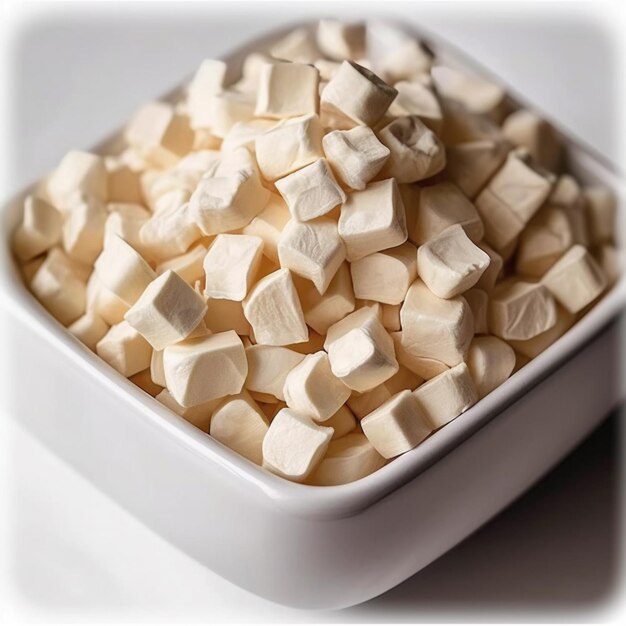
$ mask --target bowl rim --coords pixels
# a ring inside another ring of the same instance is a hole
[[[340,518],[355,515],[407,484],[467,439],[547,377],[564,362],[581,350],[626,308],[626,276],[623,271],[620,278],[582,318],[559,339],[464,413],[434,433],[414,449],[392,460],[376,472],[349,484],[323,487],[298,484],[284,479],[245,459],[174,413],[115,370],[70,334],[36,299],[23,282],[17,265],[11,253],[10,239],[24,197],[36,189],[34,184],[0,205],[0,287],[6,296],[3,303],[9,311],[34,332],[52,344],[113,393],[118,394],[152,425],[171,436],[175,442],[221,471],[237,475],[253,497],[262,497],[267,505],[279,507],[293,515],[316,519]],[[625,219],[626,191],[622,180],[604,158],[562,132],[572,160],[587,175],[612,187],[617,196],[620,219]],[[292,29],[292,25],[250,41],[222,59],[228,62],[268,43]],[[438,36],[400,27],[423,40],[433,49],[444,48],[448,54],[459,55],[466,66],[477,65]],[[90,149],[100,153],[119,138],[119,131]],[[181,93],[181,86],[169,91],[163,99],[170,99]],[[516,96],[517,104],[537,109]],[[479,68],[483,75],[494,76]]]

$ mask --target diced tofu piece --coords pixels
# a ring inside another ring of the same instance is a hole
[[[62,230],[62,217],[58,210],[47,202],[33,195],[28,195],[24,202],[22,221],[15,232],[13,240],[13,250],[17,258],[22,262],[30,260],[52,248],[60,241]]]
[[[105,336],[109,329],[109,325],[99,316],[92,312],[87,312],[68,327],[69,332],[75,336],[80,341],[87,346],[90,350],[95,351],[97,343]]]
[[[516,361],[515,352],[512,347],[502,340],[493,336],[475,337],[470,346],[467,359],[467,365],[479,398],[484,397],[504,382],[512,374]]]
[[[150,367],[152,348],[148,342],[131,326],[125,320],[112,326],[96,346],[96,352],[100,357],[125,377],[131,376]]]
[[[284,347],[263,345],[252,345],[246,348],[246,355],[248,363],[248,374],[245,384],[246,389],[250,391],[270,395],[279,400],[286,400],[283,391],[287,375],[304,359],[304,355]]]

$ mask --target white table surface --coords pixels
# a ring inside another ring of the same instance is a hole
[[[624,594],[609,589],[624,582],[615,569],[621,547],[617,537],[617,487],[616,418],[575,455],[515,505],[447,555],[394,590],[364,605],[339,612],[300,611],[277,606],[234,587],[152,533],[3,415],[0,423],[0,510],[4,522],[0,539],[0,616],[7,621],[146,621],[271,622],[558,621],[613,621],[624,614]],[[169,88],[205,58],[217,55],[265,29],[317,15],[382,15],[381,3],[330,4],[308,3],[169,5],[56,6],[51,8],[4,6],[2,58],[10,115],[4,118],[9,140],[3,147],[2,198],[47,171],[69,148],[87,146],[121,124],[140,102]],[[618,160],[618,98],[624,49],[616,36],[623,10],[558,3],[546,5],[402,4],[384,3],[385,14],[419,24],[446,37],[496,71],[579,136],[614,160]],[[10,386],[10,355],[0,355],[0,380]]]

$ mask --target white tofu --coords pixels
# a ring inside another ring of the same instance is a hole
[[[222,399],[218,398],[196,406],[190,407],[183,407],[178,403],[167,389],[163,389],[160,393],[155,396],[156,400],[181,417],[204,432],[208,434],[212,414],[215,408],[221,403]]]
[[[126,127],[124,134],[127,143],[152,165],[158,168],[164,168],[174,166],[180,158],[192,150],[194,138],[194,134],[190,127],[188,118],[176,113],[172,105],[162,102],[154,102],[143,105],[134,115]]]
[[[489,294],[494,288],[503,271],[504,262],[503,257],[485,243],[481,241],[478,245],[490,258],[490,263],[483,273],[479,280],[476,284],[476,288],[482,289]]]
[[[221,93],[224,89],[224,82],[227,70],[226,64],[220,60],[207,59],[202,62],[191,81],[188,88],[187,107],[191,123],[191,127],[195,129],[207,127],[206,116],[206,112],[210,107],[212,97]]]
[[[450,422],[464,412],[478,401],[478,395],[466,364],[460,363],[439,375],[429,380],[412,392],[420,408],[434,429],[439,428]]]
[[[381,142],[390,150],[390,154],[381,171],[381,177],[394,177],[398,183],[407,183],[420,181],[431,177],[443,170],[446,163],[445,149],[442,143],[435,133],[431,130],[416,116],[411,115],[396,118],[379,131],[378,136]]]
[[[215,238],[206,255],[203,264],[206,278],[205,283],[205,295],[212,299],[224,299],[242,301],[246,296],[254,281],[260,267],[263,245],[263,240],[258,237],[233,234],[220,234]]]
[[[281,234],[278,245],[278,254],[281,267],[289,269],[296,274],[310,280],[321,294],[325,292],[337,271],[346,258],[346,252],[344,244],[338,233],[336,221],[322,217],[305,222],[300,222],[295,219],[290,220],[284,228]]]
[[[406,390],[398,393],[361,420],[361,426],[366,437],[379,454],[386,459],[393,458],[414,448],[429,436],[434,429],[427,416],[421,408],[412,392]]]
[[[473,112],[460,102],[445,97],[438,93],[439,99],[444,115],[444,124],[442,136],[442,140],[446,146],[454,146],[481,141],[505,141],[502,136],[501,130],[494,119],[486,115]],[[510,143],[506,142],[510,149]]]
[[[308,221],[326,214],[346,200],[346,195],[335,179],[326,159],[322,158],[276,181],[275,186],[285,201],[292,216],[300,221]]]
[[[381,252],[377,252],[353,262],[350,267],[354,292],[357,298],[375,301],[392,305],[400,305],[403,301],[410,286],[417,277],[417,249],[412,243],[406,242],[401,245]]]
[[[390,334],[394,342],[395,353],[400,366],[407,369],[424,380],[428,380],[436,376],[449,369],[448,365],[436,359],[420,356],[420,345],[403,341],[403,332],[391,332]]]
[[[516,253],[515,268],[517,273],[527,277],[539,279],[574,244],[575,238],[573,226],[565,208],[547,205],[539,211],[520,235]]]
[[[46,189],[48,197],[54,207],[61,211],[65,211],[71,208],[76,202],[76,197],[90,197],[106,203],[108,194],[107,183],[107,174],[103,158],[94,154],[74,150],[67,153],[48,178]]]
[[[260,237],[263,241],[263,255],[275,263],[279,263],[278,256],[278,244],[281,233],[287,223],[291,218],[291,214],[285,202],[279,194],[271,193],[267,204],[263,211],[259,214],[247,225],[242,229],[242,233],[246,235]]]
[[[118,324],[112,326],[96,346],[96,352],[100,357],[120,373],[126,377],[130,376],[146,369],[150,366],[152,347],[138,332],[124,320]]]
[[[272,57],[267,54],[259,52],[252,52],[245,57],[242,66],[242,74],[240,80],[234,84],[233,88],[244,93],[248,92],[256,94],[258,87],[261,70],[265,63],[272,61]]]
[[[490,257],[470,240],[461,226],[457,224],[449,227],[434,238],[419,247],[417,251],[417,273],[432,292],[441,298],[452,298],[464,292],[476,284],[490,263]]]
[[[217,398],[240,393],[247,375],[248,368],[243,343],[233,330],[184,341],[167,346],[163,354],[163,366],[168,389],[176,401],[184,407],[196,406]]]
[[[260,69],[255,111],[255,116],[276,119],[287,118],[319,113],[319,97],[318,93],[319,73],[316,68],[308,64],[287,62],[270,62],[264,64]]]
[[[511,280],[503,283],[497,287],[491,295],[489,317],[489,326],[492,333],[505,340],[525,340],[530,339],[548,330],[556,323],[557,315],[556,303],[549,290],[540,283],[534,283],[517,280]]]
[[[95,262],[94,268],[100,282],[104,286],[130,307],[134,304],[146,288],[156,277],[155,272],[139,253],[121,238],[113,236]]]
[[[148,247],[144,246],[141,240],[140,233],[142,227],[151,217],[151,212],[139,204],[123,203],[109,203],[107,206],[108,214],[104,226],[104,236],[103,245],[106,245],[109,239],[116,235],[122,238],[141,254],[149,257],[151,253]]]
[[[89,278],[86,287],[86,308],[88,312],[92,312],[101,317],[107,324],[111,326],[120,322],[124,319],[125,313],[129,310],[130,306],[102,284],[98,277],[97,272],[94,271]]]
[[[352,314],[329,329],[325,345],[333,374],[343,381],[349,388],[360,393],[367,391],[386,381],[397,372],[399,367],[395,355],[393,341],[378,318],[371,309],[362,309],[370,314],[364,315],[358,311]]]
[[[254,463],[261,465],[263,461],[262,445],[269,427],[268,420],[256,402],[246,392],[226,399],[215,409],[211,419],[209,433],[215,439]]]
[[[211,331],[216,333],[234,330],[240,335],[246,336],[251,334],[251,328],[249,323],[244,314],[242,301],[238,301],[219,299],[209,299],[207,304],[208,308],[205,318],[205,323]]]
[[[306,482],[310,484],[324,486],[339,485],[353,482],[371,474],[382,467],[386,461],[376,450],[365,436],[360,433],[352,433],[336,441],[331,441],[325,456],[317,468]]]
[[[509,378],[514,369],[516,361],[515,352],[512,347],[502,340],[493,336],[475,337],[470,346],[467,359],[467,365],[479,398],[484,397]]]
[[[480,242],[484,234],[484,229],[482,221],[475,207],[456,185],[448,182],[444,182],[420,188],[418,205],[415,210],[416,218],[412,228],[409,232],[409,238],[418,245],[424,244],[437,236],[446,229],[455,224],[462,226],[469,238],[475,243]]]
[[[255,160],[245,148],[239,148],[225,155],[212,175],[201,179],[189,202],[189,207],[194,220],[204,235],[212,235],[230,231],[244,227],[265,208],[271,193],[262,186]]]
[[[485,241],[497,251],[501,252],[514,243],[518,236],[549,195],[555,178],[549,173],[538,170],[531,165],[524,154],[519,151],[510,152],[504,164],[478,196],[476,200],[476,207],[482,218],[485,229]]]
[[[361,23],[348,23],[334,19],[321,19],[318,24],[316,34],[317,44],[320,50],[326,57],[338,61],[342,61],[346,59],[357,61],[365,56],[365,26]]]
[[[332,417],[324,421],[324,426],[333,428],[334,432],[332,438],[334,440],[344,437],[355,430],[357,426],[357,421],[354,415],[348,406],[344,403]]]
[[[237,123],[252,121],[254,114],[254,94],[240,92],[231,89],[227,89],[220,93],[208,97],[205,108],[201,109],[194,119],[196,134],[203,131],[210,134],[206,137],[211,141],[203,141],[208,146],[217,145],[217,140],[225,138]],[[193,148],[198,149],[198,141],[196,137]]]
[[[325,454],[331,439],[333,432],[332,428],[317,425],[312,419],[286,407],[278,412],[271,423],[262,445],[263,459],[263,466],[270,471],[283,477],[296,482],[303,482],[317,466]]]
[[[256,157],[260,171],[265,179],[269,181],[274,181],[312,163],[323,156],[322,143],[323,132],[319,117],[314,114],[284,120],[255,139],[255,145]]]
[[[507,142],[496,139],[481,139],[453,145],[447,145],[446,150],[446,167],[443,174],[462,191],[468,198],[473,199],[480,192],[491,177],[502,165],[511,146]]]
[[[160,275],[170,270],[175,271],[184,281],[193,286],[196,281],[203,279],[205,275],[203,265],[204,259],[207,253],[207,247],[200,243],[187,252],[183,254],[164,261],[156,266],[156,274]]]
[[[105,336],[109,329],[109,325],[99,316],[92,312],[87,312],[79,318],[68,327],[69,332],[75,336],[80,341],[87,346],[90,350],[95,351],[97,343]]]
[[[323,350],[315,353],[306,355],[304,359],[289,372],[285,380],[283,392],[287,406],[297,412],[310,417],[318,421],[325,421],[331,418],[347,400],[351,393],[350,389],[338,378],[332,373],[329,357]]]
[[[140,169],[125,161],[121,155],[118,157],[105,157],[105,165],[107,173],[107,196],[108,202],[139,204],[143,203],[142,196],[139,173]]]
[[[466,301],[460,296],[444,300],[433,294],[419,278],[410,287],[400,312],[402,328],[402,342],[406,351],[412,355],[440,361],[451,367],[463,361],[474,333],[473,320],[470,308]]]
[[[351,262],[373,253],[403,244],[408,238],[405,211],[396,181],[391,178],[383,181],[371,183],[363,190],[350,193],[342,208],[338,226],[339,234],[346,246],[347,259]]]
[[[311,63],[321,55],[316,45],[313,33],[307,27],[301,27],[291,31],[284,37],[277,42],[273,44],[270,50],[270,54],[272,58],[299,63]]]
[[[317,352],[323,349],[325,337],[317,333],[313,329],[308,329],[308,340],[305,342],[294,343],[287,346],[291,349],[302,354],[309,354]]]
[[[391,393],[384,383],[362,394],[354,392],[347,401],[347,405],[357,418],[361,419],[377,409],[392,397]]]
[[[150,368],[150,375],[153,382],[158,385],[162,387],[166,387],[165,375],[163,365],[163,350],[153,350],[151,357]]]
[[[193,288],[174,272],[170,270],[153,280],[125,315],[125,320],[143,336],[155,350],[162,350],[169,345],[176,343],[188,337],[202,321],[207,310],[207,306],[202,297],[195,292]]]
[[[324,151],[329,162],[338,177],[347,187],[357,190],[363,190],[370,181],[379,173],[389,156],[390,150],[379,141],[372,129],[366,126],[356,126],[349,130],[335,130],[325,135],[322,141]]]
[[[248,363],[248,374],[245,384],[247,390],[272,396],[279,400],[285,400],[283,389],[287,375],[304,359],[304,355],[284,347],[261,345],[252,345],[246,348],[246,355]]]
[[[30,289],[45,308],[63,325],[67,326],[77,320],[86,311],[86,286],[84,280],[77,273],[74,264],[64,253],[57,249],[53,248],[36,272],[30,284]]]
[[[560,306],[557,306],[557,318],[556,322],[551,328],[544,332],[539,334],[532,338],[527,340],[512,340],[508,341],[509,345],[514,349],[518,356],[521,355],[529,360],[533,359],[553,344],[572,327],[576,320],[576,316]]]
[[[244,147],[253,153],[255,152],[256,138],[276,126],[276,120],[256,119],[245,121],[235,123],[225,135],[220,147],[221,152],[229,152],[241,147]]]
[[[586,219],[589,229],[589,236],[590,244],[594,246],[604,243],[611,242],[615,236],[616,197],[609,188],[598,186],[584,188],[583,194],[585,201],[585,211]]]
[[[564,308],[571,313],[578,313],[597,298],[604,290],[606,286],[606,280],[601,268],[591,254],[582,246],[577,244],[571,247],[551,268],[542,278],[541,282]]]
[[[488,294],[484,290],[477,288],[473,288],[464,292],[463,296],[471,310],[474,323],[474,334],[479,335],[488,334],[488,320],[489,298]]]
[[[520,109],[507,116],[502,125],[502,131],[505,138],[515,145],[526,149],[538,165],[552,171],[558,170],[561,163],[563,148],[560,137],[551,124],[541,118],[535,113],[531,111]]]
[[[261,279],[252,289],[243,303],[244,313],[253,330],[255,339],[258,344],[283,346],[296,343],[306,342],[308,338],[308,331],[298,296],[289,269],[281,269]]]
[[[399,92],[389,109],[390,114],[397,117],[408,116],[417,116],[431,130],[438,136],[441,136],[443,127],[443,114],[437,97],[431,88],[419,82],[413,81],[400,81],[394,84],[394,88]]]
[[[33,195],[28,195],[24,202],[22,221],[16,230],[13,239],[13,252],[20,261],[27,261],[45,252],[55,245],[61,240],[63,218],[57,209],[47,202]]]
[[[357,125],[374,126],[383,116],[396,96],[398,92],[369,70],[347,59],[341,65],[334,77],[329,81],[322,93],[320,106],[322,121],[325,127],[336,129],[348,129]]]
[[[299,278],[294,281],[298,292],[306,323],[319,334],[325,335],[329,327],[343,318],[355,309],[355,301],[348,263],[342,263],[323,295],[319,293],[313,282]]]
[[[71,258],[87,265],[92,265],[102,250],[104,239],[104,228],[108,217],[108,213],[104,205],[99,201],[87,198],[68,211],[66,219],[63,225],[62,238],[64,249]]]

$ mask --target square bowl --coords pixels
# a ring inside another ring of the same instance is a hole
[[[31,188],[5,204],[0,217],[0,285],[10,324],[8,348],[14,372],[9,410],[28,430],[139,519],[199,561],[237,585],[273,601],[302,608],[342,608],[362,602],[388,590],[432,562],[509,504],[585,437],[626,394],[626,383],[619,374],[620,352],[619,317],[626,307],[626,281],[624,277],[566,334],[480,402],[411,451],[367,477],[350,484],[333,487],[312,487],[288,482],[252,464],[168,410],[84,347],[47,313],[25,287],[10,253],[10,238],[19,220],[21,201]],[[570,170],[584,183],[603,183],[617,192],[620,225],[625,222],[624,184],[608,165],[586,148],[566,138]],[[438,38],[412,31],[448,65],[478,70],[472,63]],[[275,40],[284,30],[252,42],[224,58],[236,75],[246,54]],[[94,150],[111,151],[121,137],[119,132]],[[180,86],[165,97],[172,99],[181,94]]]

